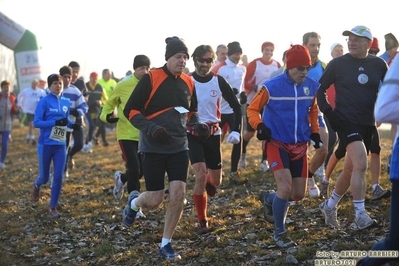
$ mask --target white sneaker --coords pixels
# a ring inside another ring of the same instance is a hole
[[[92,142],[90,142],[92,141],[88,142],[87,147],[87,151],[88,153],[92,153],[93,152],[92,149]]]
[[[124,185],[122,181],[121,182],[121,178],[122,172],[120,171],[116,171],[114,175],[115,183],[113,190],[113,195],[115,199],[121,199],[123,197],[124,191]]]
[[[262,161],[262,162],[260,166],[260,170],[264,172],[268,172],[270,169],[269,165],[268,164],[267,160],[266,160]]]
[[[87,153],[87,144],[84,144],[81,150],[81,152],[86,153]]]
[[[384,198],[389,198],[391,196],[391,192],[392,191],[383,189],[380,185],[377,185],[374,191],[372,191],[372,197],[371,199],[372,201],[377,200]]]
[[[246,154],[244,153],[242,153],[241,156],[239,163],[241,169],[246,169],[247,162],[246,161]]]
[[[327,201],[325,201],[319,205],[320,210],[322,213],[325,219],[325,224],[331,227],[339,228],[340,227],[339,223],[337,219],[337,209],[336,207],[332,208],[329,208],[327,204]]]
[[[323,164],[315,171],[315,175],[319,177],[319,178],[323,178],[321,177],[325,176],[325,171],[324,164]]]
[[[84,144],[82,149],[81,152],[86,153],[92,153],[92,150],[91,146],[87,145],[89,144]]]
[[[309,196],[315,198],[320,196],[320,191],[316,183],[315,182],[314,178],[312,177],[313,178],[308,178],[308,190]]]
[[[139,218],[146,218],[146,217],[143,213],[141,208],[139,208],[139,210],[136,215],[136,219]]]
[[[0,170],[5,170],[6,168],[5,164],[4,163],[0,163]]]
[[[350,227],[354,230],[363,230],[371,227],[377,224],[375,220],[371,218],[370,217],[364,209],[363,211],[359,211],[361,212],[355,217],[354,223]]]

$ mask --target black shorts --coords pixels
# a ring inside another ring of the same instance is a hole
[[[145,178],[146,188],[147,191],[157,191],[165,189],[165,173],[167,173],[169,182],[179,180],[185,182],[187,181],[188,174],[189,160],[189,156],[188,151],[183,151],[178,153],[170,154],[148,153],[143,153],[142,166],[143,164],[143,173]]]
[[[188,139],[189,149],[189,154],[191,165],[200,162],[205,162],[207,167],[208,168],[214,170],[222,168],[221,151],[221,135],[211,135],[208,139],[201,141],[196,137],[189,133],[187,135]]]
[[[231,114],[221,114],[221,122],[219,124],[220,128],[224,129],[222,128],[225,126],[223,125],[228,124],[229,128],[229,132],[231,132],[231,130],[234,126],[234,115],[233,113]]]
[[[370,153],[377,154],[379,155],[381,151],[380,140],[379,133],[377,129],[376,127],[371,142],[370,150]]]
[[[349,122],[343,122],[342,129],[337,132],[340,141],[338,149],[342,150],[342,148],[346,150],[346,146],[352,142],[357,141],[363,141],[364,145],[365,145],[367,154],[368,154],[372,146],[372,141],[375,134],[379,134],[375,126],[359,125],[353,124]],[[336,156],[339,159],[346,155],[345,154],[341,157]],[[378,138],[378,147],[379,145],[379,136]]]

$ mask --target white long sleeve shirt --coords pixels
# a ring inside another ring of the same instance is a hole
[[[377,98],[374,111],[376,122],[396,124],[398,128],[397,134],[395,138],[396,140],[399,135],[399,56],[397,56],[392,62],[384,78],[383,84],[381,86]]]
[[[17,97],[17,105],[18,107],[22,107],[23,112],[26,113],[31,114],[35,114],[35,110],[38,103],[40,99],[46,95],[44,90],[40,88],[34,89],[30,87],[27,87],[20,92]]]
[[[233,62],[228,58],[223,62],[215,67],[214,72],[221,76],[225,78],[232,88],[236,88],[239,92],[236,96],[239,97],[240,92],[245,91],[244,90],[244,80],[246,72],[246,67],[242,65],[237,64]],[[233,109],[229,105],[226,100],[222,99],[221,104],[221,114],[230,114],[234,113]]]

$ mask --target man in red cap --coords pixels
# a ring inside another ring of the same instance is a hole
[[[289,205],[289,200],[298,201],[303,199],[306,190],[308,169],[307,152],[308,144],[310,140],[316,149],[322,146],[319,133],[318,110],[315,96],[320,84],[307,76],[311,64],[311,60],[308,49],[301,45],[293,45],[286,53],[287,59],[285,72],[265,82],[259,90],[247,109],[247,113],[250,125],[257,130],[257,139],[268,141],[266,148],[269,164],[276,180],[277,191],[261,191],[260,199],[264,206],[264,213],[266,221],[275,223],[274,241],[278,247],[285,248],[296,246],[295,242],[286,237],[285,222]],[[258,116],[263,108],[263,114]]]
[[[277,60],[272,59],[274,50],[274,43],[267,41],[262,44],[261,47],[262,57],[256,59],[250,62],[247,67],[247,70],[244,81],[245,83],[245,91],[247,95],[247,106],[250,104],[256,93],[263,83],[270,78],[271,73],[277,70],[281,65]],[[255,134],[255,130],[247,123],[243,137],[243,145],[241,157],[240,162],[240,167],[245,170],[246,167],[246,148],[250,140]],[[262,149],[262,155],[261,170],[265,172],[269,170],[264,149]],[[245,113],[242,115],[246,115]]]
[[[372,55],[375,55],[376,56],[380,51],[378,39],[375,37],[373,37],[373,41],[368,53]]]

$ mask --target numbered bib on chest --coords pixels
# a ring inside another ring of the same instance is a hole
[[[51,131],[50,138],[50,139],[61,142],[65,142],[66,141],[66,137],[67,131],[66,132],[67,127],[65,126],[53,126]]]

